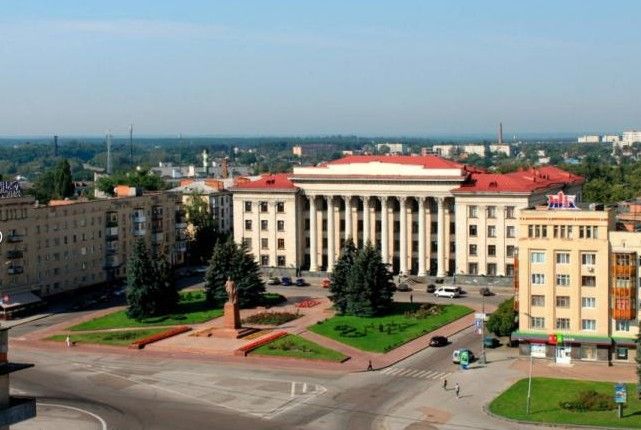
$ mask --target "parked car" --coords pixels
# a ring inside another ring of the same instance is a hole
[[[440,287],[433,293],[435,297],[442,297],[455,298],[460,296],[459,292],[456,288],[452,287]]]
[[[303,279],[305,278],[297,278],[295,282],[296,286],[300,287],[305,286],[307,285],[305,280]]]
[[[279,277],[277,277],[273,276],[275,277],[270,277],[267,282],[267,285],[280,285],[281,281]]]
[[[325,278],[321,280],[321,287],[324,288],[329,288],[331,285],[331,280],[329,278]]]
[[[485,348],[495,348],[499,346],[500,344],[500,340],[493,336],[485,336],[483,342]]]
[[[475,357],[472,351],[466,348],[461,348],[463,349],[458,349],[453,352],[452,359],[453,363],[458,364],[460,363],[460,356],[461,352],[466,351],[468,352],[469,362],[475,361]]]
[[[403,282],[404,283],[400,283],[396,288],[397,291],[406,292],[412,291],[412,287],[411,289],[408,284]]]
[[[426,292],[429,293],[434,293],[436,289],[436,286],[433,284],[429,284],[426,289]]]
[[[481,287],[479,291],[481,296],[492,296],[493,294],[489,287]]]
[[[281,284],[284,286],[290,286],[292,285],[292,281],[290,277],[282,277],[281,280]]]
[[[443,284],[444,280],[443,278],[439,278],[435,280],[435,283],[438,284]]]
[[[440,347],[445,346],[449,343],[447,337],[443,336],[435,336],[430,339],[429,345],[433,347]]]

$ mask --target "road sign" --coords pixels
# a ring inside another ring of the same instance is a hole
[[[615,403],[619,404],[623,404],[627,402],[627,392],[625,384],[618,383],[620,384],[615,384],[615,394],[614,399]]]

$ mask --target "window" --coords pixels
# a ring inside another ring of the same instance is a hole
[[[488,245],[488,256],[496,256],[496,245]]]
[[[478,273],[478,264],[476,263],[468,263],[468,274],[473,275],[477,275]]]
[[[581,259],[582,265],[595,265],[596,263],[596,254],[592,253],[582,253],[581,255]]]
[[[281,238],[277,239],[277,249],[280,250],[284,250],[285,248],[285,239]]]
[[[496,276],[497,272],[497,267],[496,263],[488,263],[487,266],[487,275],[490,276]]]
[[[630,328],[630,321],[628,320],[616,320],[615,323],[615,330],[618,331],[623,331],[628,332]]]
[[[245,230],[251,231],[252,229],[252,220],[245,220]]]
[[[626,347],[617,347],[616,350],[616,359],[621,360],[628,360],[628,348]]]
[[[596,298],[594,297],[582,297],[581,301],[582,305],[582,308],[595,308],[596,306]]]
[[[497,237],[496,236],[496,226],[488,226],[487,229],[487,236],[491,238]]]
[[[475,244],[470,244],[469,247],[469,255],[472,256],[477,256],[477,245]]]
[[[545,318],[543,317],[531,317],[530,322],[530,328],[535,329],[544,329],[545,327]]]
[[[264,266],[269,266],[269,256],[267,255],[261,255],[260,257],[261,265]]]
[[[596,345],[585,344],[581,344],[581,359],[586,360],[597,360],[597,349]]]
[[[477,235],[477,226],[475,225],[469,225],[469,236],[474,237],[478,236]]]
[[[277,202],[276,205],[276,211],[279,213],[284,213],[285,209],[285,203],[283,202]]]
[[[570,322],[569,318],[557,318],[555,323],[555,327],[556,329],[565,330],[569,330],[570,326]]]
[[[596,320],[592,319],[582,319],[581,322],[581,330],[588,331],[595,331],[596,329]]]
[[[509,219],[514,219],[515,217],[515,207],[513,206],[506,206],[505,211],[506,209],[506,218]]]
[[[531,275],[531,283],[535,285],[543,285],[545,282],[545,276],[544,274],[534,273],[532,274]]]
[[[261,249],[263,250],[267,250],[269,248],[268,243],[268,239],[266,238],[261,238]]]
[[[286,260],[285,256],[277,256],[277,264],[279,267],[283,267],[286,266]]]
[[[544,263],[545,261],[545,253],[541,251],[532,251],[531,254],[531,263]]]
[[[262,202],[259,202],[260,212],[264,213],[267,212],[268,212],[268,202],[264,201],[260,201]]]
[[[283,220],[278,220],[277,223],[277,231],[281,231],[280,232],[284,231],[285,227],[285,221]]]
[[[570,284],[570,275],[568,274],[557,274],[556,277],[556,285],[559,286],[569,286]]]
[[[243,245],[249,249],[251,249],[252,245],[252,239],[250,238],[243,238],[242,241]]]
[[[559,264],[569,264],[570,260],[570,254],[566,252],[560,252],[556,254],[556,263]]]
[[[251,212],[252,210],[252,202],[250,201],[245,201],[244,204],[245,212]]]
[[[570,297],[568,296],[557,296],[556,299],[556,307],[564,308],[568,308],[570,305]]]
[[[487,209],[487,217],[490,218],[496,218],[496,206],[488,206]]]
[[[507,226],[506,229],[506,237],[509,238],[514,238],[515,236],[515,226]]]
[[[506,264],[506,276],[511,277],[515,275],[514,266],[514,264]]]
[[[268,220],[261,220],[260,225],[261,223],[261,230],[265,231],[268,230]]]
[[[468,214],[469,218],[477,218],[478,214],[478,210],[477,206],[468,206]]]
[[[510,258],[514,257],[515,251],[515,246],[513,245],[507,245],[506,250],[506,255],[509,259]]]
[[[531,298],[531,305],[534,306],[541,306],[539,307],[545,306],[545,296],[543,295],[532,295]]]
[[[594,276],[582,276],[582,281],[581,285],[584,287],[595,287],[596,285],[596,277]]]

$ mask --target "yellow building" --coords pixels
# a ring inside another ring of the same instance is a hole
[[[519,315],[519,329],[512,337],[519,340],[522,354],[552,358],[559,363],[570,363],[574,360],[613,362],[632,362],[634,354],[628,351],[633,348],[638,324],[638,314],[636,306],[638,285],[637,268],[639,261],[638,254],[641,250],[641,233],[614,232],[615,222],[613,211],[606,208],[578,209],[571,204],[571,196],[550,196],[554,204],[519,212],[518,277],[516,296]]]

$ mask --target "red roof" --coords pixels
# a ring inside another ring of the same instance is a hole
[[[277,174],[264,174],[258,179],[253,181],[237,183],[234,187],[236,189],[249,189],[247,190],[256,189],[295,189],[297,188],[290,179],[290,173],[279,173]]]
[[[472,173],[467,182],[457,189],[453,190],[454,193],[471,193],[484,192],[488,193],[505,192],[530,193],[539,190],[561,185],[579,184],[584,182],[583,178],[553,166],[543,166],[541,167],[528,169],[504,174],[494,173]]]
[[[351,155],[321,164],[320,166],[345,164],[366,163],[377,162],[410,165],[419,165],[428,168],[438,169],[459,168],[464,168],[462,164],[433,155],[417,156],[391,155]]]

